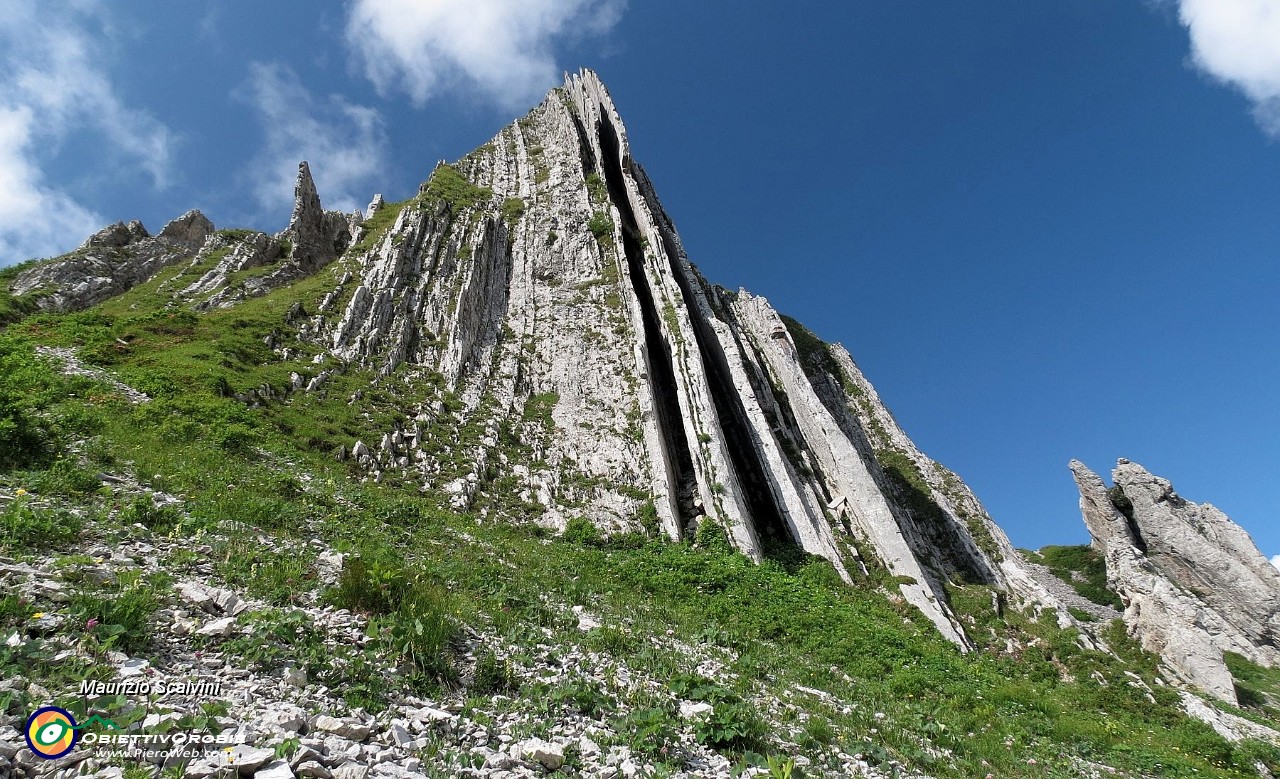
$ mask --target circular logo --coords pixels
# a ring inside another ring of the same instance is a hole
[[[59,758],[69,753],[74,747],[79,738],[79,732],[75,729],[76,723],[71,714],[62,708],[47,705],[37,710],[28,718],[25,731],[26,744],[36,755],[51,760]]]

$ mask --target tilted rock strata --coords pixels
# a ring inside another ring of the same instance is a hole
[[[690,538],[709,519],[724,527],[736,549],[759,561],[784,542],[828,559],[846,581],[882,569],[885,580],[963,650],[972,644],[947,604],[947,586],[987,585],[1070,622],[1066,607],[1036,582],[977,500],[957,477],[916,450],[842,347],[829,347],[778,315],[765,299],[711,285],[695,270],[645,171],[632,159],[625,129],[608,93],[594,73],[569,76],[542,104],[454,166],[439,164],[416,198],[393,205],[375,197],[366,217],[323,211],[308,165],[300,165],[291,224],[277,236],[241,231],[214,232],[189,214],[154,239],[133,239],[121,252],[156,240],[181,247],[186,270],[161,286],[177,300],[200,309],[232,306],[332,266],[335,285],[317,305],[294,305],[285,321],[316,354],[314,374],[294,374],[290,387],[254,390],[258,402],[296,391],[324,391],[333,374],[360,369],[406,398],[402,417],[367,441],[345,442],[334,454],[355,460],[375,482],[393,473],[447,498],[458,509],[558,527],[585,515],[608,532],[644,529],[674,539]],[[138,283],[165,263],[140,267],[134,258],[119,289]],[[102,297],[79,294],[73,306]]]
[[[37,302],[41,309],[62,312],[84,309],[141,284],[165,267],[192,258],[214,228],[199,211],[190,211],[165,226],[159,235],[151,237],[143,225],[135,220],[127,225],[121,222],[111,225],[87,239],[79,249],[53,261],[37,264],[19,274],[10,287],[10,292],[16,296],[43,292]]]
[[[434,369],[464,397],[462,418],[484,430],[471,474],[454,474],[416,447],[440,409],[426,404],[361,456],[377,479],[386,468],[416,468],[427,488],[444,488],[465,508],[484,492],[481,473],[494,462],[514,473],[523,498],[542,505],[541,522],[560,527],[585,504],[606,529],[635,529],[649,495],[657,523],[670,539],[687,538],[706,517],[724,524],[737,548],[760,560],[774,539],[795,542],[830,561],[846,579],[864,572],[860,543],[896,578],[901,594],[962,648],[970,644],[946,604],[945,584],[955,579],[1010,588],[1019,600],[1066,610],[1025,571],[1007,539],[960,480],[920,454],[893,422],[890,439],[870,444],[862,411],[839,378],[807,367],[783,321],[764,299],[707,284],[693,267],[645,172],[631,157],[624,127],[608,94],[594,74],[583,72],[456,167],[479,194],[475,204],[441,203],[422,196],[402,206],[393,225],[361,256],[309,326],[338,359],[366,364],[386,377],[402,366]],[[943,507],[941,527],[926,526],[901,505],[875,458],[877,445],[903,451],[928,474],[930,498]],[[516,462],[492,442],[512,426],[537,453],[537,462]],[[535,397],[553,397],[550,435],[542,435],[520,417]],[[870,389],[845,352],[834,349],[841,372]],[[871,412],[892,420],[871,390]],[[329,301],[344,300],[343,310],[328,310]]]
[[[1193,504],[1176,495],[1168,481],[1154,476],[1138,465],[1122,459],[1113,473],[1114,482],[1129,504],[1113,499],[1102,479],[1077,460],[1070,465],[1081,494],[1081,510],[1095,547],[1105,556],[1109,586],[1121,595],[1125,605],[1124,618],[1129,631],[1148,650],[1158,654],[1174,676],[1231,704],[1237,703],[1233,679],[1223,660],[1223,652],[1235,652],[1267,667],[1276,665],[1277,612],[1280,607],[1280,577],[1244,531],[1213,506]]]
[[[1175,493],[1169,481],[1153,475],[1135,463],[1121,460],[1113,472],[1114,481],[1132,506],[1133,526],[1145,547],[1145,555],[1163,575],[1183,589],[1197,596],[1234,628],[1223,648],[1243,655],[1260,665],[1275,666],[1280,660],[1280,573],[1258,549],[1249,534],[1213,505],[1191,503]]]

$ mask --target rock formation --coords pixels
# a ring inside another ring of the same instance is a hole
[[[1223,660],[1223,652],[1235,652],[1262,666],[1274,667],[1280,659],[1280,574],[1258,550],[1247,533],[1213,505],[1190,503],[1175,493],[1167,480],[1152,475],[1137,464],[1121,459],[1113,472],[1114,486],[1109,492],[1102,479],[1077,460],[1069,464],[1081,493],[1081,509],[1095,548],[1105,556],[1109,584],[1125,602],[1124,618],[1129,630],[1147,650],[1160,654],[1169,670],[1176,677],[1232,704],[1236,702],[1233,680]]]
[[[623,124],[604,86],[592,72],[582,72],[455,167],[441,163],[415,199],[401,204],[389,229],[361,241],[370,248],[342,259],[347,273],[322,303],[306,334],[327,346],[336,358],[427,385],[437,375],[461,396],[462,410],[442,415],[443,398],[425,401],[361,458],[376,480],[388,471],[414,472],[425,490],[445,490],[458,508],[497,513],[487,473],[499,470],[539,522],[558,528],[588,505],[591,516],[608,531],[637,529],[650,520],[670,539],[687,538],[706,520],[722,524],[738,549],[759,560],[778,542],[792,542],[829,560],[846,580],[879,566],[895,577],[896,589],[960,647],[970,643],[945,602],[948,582],[985,584],[1007,589],[1019,600],[1053,607],[1068,622],[1067,610],[1032,579],[1003,534],[960,479],[915,450],[842,347],[829,347],[777,314],[765,299],[711,285],[694,268],[646,173],[632,158]],[[465,468],[446,461],[430,443],[433,427],[444,421],[470,451]]]
[[[295,189],[295,202],[289,225],[280,236],[293,242],[293,257],[302,265],[312,268],[320,267],[330,262],[350,245],[352,237],[352,216],[339,212],[324,212],[307,161],[300,162]]]
[[[198,210],[191,210],[166,225],[158,236],[164,238],[198,247],[202,245],[214,231],[214,224]]]
[[[112,224],[87,239],[80,248],[66,255],[31,267],[18,274],[10,286],[9,293],[16,295],[38,294],[37,304],[44,310],[69,311],[86,308],[143,283],[165,267],[192,258],[213,232],[213,224],[198,211],[192,210],[167,224],[157,236],[152,237],[138,220]]]
[[[288,386],[258,388],[253,396],[263,403],[291,392],[325,392],[331,375],[359,370],[409,401],[388,428],[334,447],[377,481],[394,475],[480,516],[563,528],[572,517],[588,516],[606,532],[643,531],[676,540],[695,537],[700,525],[714,521],[743,553],[759,561],[791,543],[828,560],[844,580],[873,576],[928,617],[941,633],[965,650],[972,644],[948,603],[948,586],[989,586],[997,610],[1004,599],[1055,610],[1060,623],[1073,624],[1066,607],[1037,582],[970,490],[952,473],[917,451],[843,347],[827,345],[757,296],[712,285],[692,265],[647,173],[631,157],[626,131],[610,96],[594,72],[571,75],[534,110],[454,165],[439,163],[416,197],[401,203],[370,202],[368,218],[324,211],[307,163],[300,163],[291,222],[277,237],[250,231],[211,232],[189,214],[154,239],[135,240],[121,252],[154,241],[176,248],[174,258],[154,265],[133,263],[108,290],[70,297],[67,307],[85,305],[138,283],[172,260],[189,263],[159,288],[197,309],[231,306],[311,276],[332,284],[320,300],[295,301],[283,325],[316,356],[314,373],[295,373]]]

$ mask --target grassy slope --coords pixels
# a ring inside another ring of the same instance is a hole
[[[1108,588],[1105,559],[1089,545],[1061,546],[1050,545],[1035,552],[1024,552],[1030,560],[1043,564],[1056,576],[1069,584],[1082,596],[1098,604],[1111,606],[1118,609],[1123,608],[1122,602],[1117,594]]]
[[[362,485],[328,449],[382,433],[395,410],[411,404],[404,383],[388,382],[366,394],[367,410],[347,402],[371,378],[354,372],[337,377],[328,390],[252,408],[226,395],[267,383],[282,389],[291,370],[314,376],[310,352],[282,362],[262,342],[273,331],[288,340],[284,314],[295,300],[309,309],[332,287],[335,268],[266,297],[208,315],[157,309],[154,287],[142,287],[86,313],[28,318],[0,335],[0,354],[25,369],[3,375],[13,417],[54,420],[43,454],[33,449],[26,468],[2,474],[7,483],[89,507],[90,520],[110,529],[134,509],[85,474],[98,470],[125,472],[183,498],[186,515],[159,522],[158,532],[205,535],[219,551],[220,575],[284,604],[311,572],[304,557],[280,579],[253,573],[278,568],[273,549],[247,541],[253,526],[286,540],[315,534],[364,561],[332,599],[380,612],[391,628],[421,608],[448,614],[448,622],[492,627],[509,645],[531,651],[550,634],[558,643],[584,642],[650,668],[676,686],[689,683],[682,657],[653,647],[646,634],[723,647],[734,658],[722,683],[740,701],[761,687],[782,692],[801,684],[831,693],[831,702],[795,697],[798,708],[775,727],[817,761],[827,743],[940,776],[1068,776],[1081,759],[1163,776],[1250,776],[1259,745],[1232,745],[1178,712],[1174,693],[1154,684],[1154,663],[1113,627],[1107,638],[1126,660],[1080,649],[1051,616],[993,615],[989,590],[972,584],[951,593],[985,651],[966,657],[935,635],[925,620],[872,581],[847,588],[825,562],[800,556],[755,567],[712,539],[701,548],[625,538],[606,544],[587,535],[550,543],[532,528],[478,522],[446,511],[436,495],[420,496],[416,487]],[[33,342],[67,345],[156,398],[136,408],[92,381],[58,378],[29,352]],[[64,541],[39,516],[15,517],[11,508],[0,526],[7,553],[33,554]],[[459,684],[449,652],[436,646],[407,685]],[[393,684],[375,673],[351,671],[354,702],[375,707]],[[568,609],[582,604],[631,630],[580,634]],[[27,616],[12,604],[0,608],[1,628],[19,627]],[[1151,683],[1150,692],[1127,682],[1127,668]],[[8,654],[3,675],[17,674],[23,660]],[[547,691],[526,689],[517,697],[530,706]],[[393,592],[389,602],[368,604],[369,592]],[[71,440],[86,440],[77,457],[66,453]],[[1006,636],[1019,639],[1018,648],[1006,652]],[[741,703],[742,720],[760,716]],[[652,719],[675,716],[658,708]]]

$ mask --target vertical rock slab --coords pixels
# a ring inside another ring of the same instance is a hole
[[[1069,464],[1081,495],[1081,512],[1094,544],[1105,556],[1109,586],[1121,595],[1125,605],[1124,618],[1129,631],[1148,650],[1160,655],[1167,669],[1176,678],[1229,703],[1237,704],[1233,679],[1223,660],[1223,652],[1236,652],[1261,665],[1273,667],[1280,659],[1277,649],[1280,575],[1257,549],[1245,531],[1211,505],[1196,505],[1176,495],[1168,481],[1152,475],[1140,466],[1122,459],[1113,473],[1115,487],[1110,491],[1100,477],[1075,459]]]

